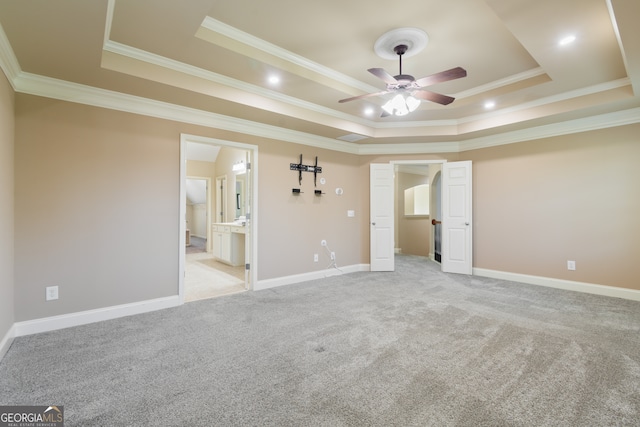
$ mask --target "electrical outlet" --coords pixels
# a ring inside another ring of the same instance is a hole
[[[314,254],[314,262],[318,262],[319,260],[319,256],[318,254]]]
[[[48,286],[50,287],[46,287],[46,301],[57,300],[59,296],[58,295],[58,286]]]
[[[330,255],[331,260],[335,260],[336,254],[335,256],[335,252],[331,252]]]
[[[575,261],[571,260],[567,261],[567,269],[572,271],[576,270],[576,265]]]
[[[321,239],[321,246],[327,246],[327,241],[323,239],[322,241]]]

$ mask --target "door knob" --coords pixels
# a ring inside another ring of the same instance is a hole
[[[377,224],[374,222],[372,222],[372,225],[374,226]]]
[[[468,226],[469,224],[469,222],[465,222],[465,225]]]

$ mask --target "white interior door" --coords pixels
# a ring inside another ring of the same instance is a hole
[[[472,274],[472,165],[470,160],[460,162],[448,162],[443,164],[442,173],[442,271],[451,273]]]
[[[394,271],[394,164],[370,164],[370,271]]]

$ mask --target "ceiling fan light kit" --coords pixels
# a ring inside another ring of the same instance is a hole
[[[383,105],[381,117],[386,117],[390,115],[404,116],[418,108],[422,100],[438,103],[442,105],[449,105],[455,98],[426,90],[427,86],[467,76],[466,70],[458,67],[431,75],[417,80],[412,75],[402,74],[402,56],[408,57],[414,55],[424,49],[428,41],[428,35],[423,31],[416,28],[400,28],[386,33],[377,40],[374,46],[374,51],[381,57],[387,59],[399,58],[399,75],[393,76],[381,68],[369,68],[369,72],[385,82],[387,86],[385,91],[367,94],[339,100],[342,103],[368,97],[383,95],[396,92],[395,96]]]
[[[388,101],[382,106],[384,116],[390,115],[403,116],[405,115],[416,110],[420,104],[419,100],[410,95],[405,98],[400,94],[398,94]],[[388,114],[384,114],[385,112]]]

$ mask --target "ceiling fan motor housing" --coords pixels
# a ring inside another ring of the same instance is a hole
[[[414,87],[415,78],[413,76],[404,74],[394,76],[398,83],[396,84],[389,84],[387,89],[406,89]]]
[[[401,55],[405,54],[408,49],[408,46],[404,44],[400,44],[394,47],[394,52],[396,52],[396,54]]]

